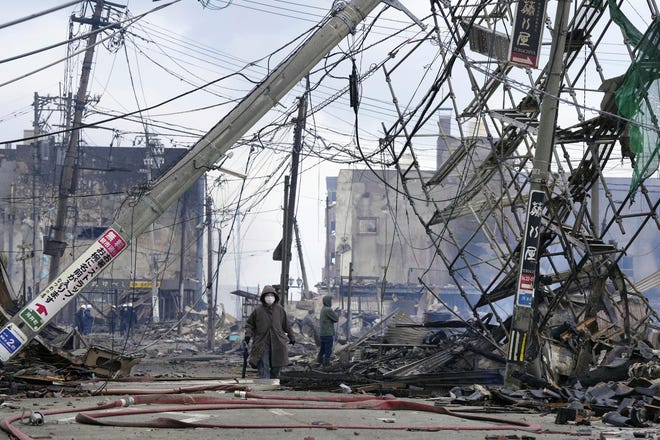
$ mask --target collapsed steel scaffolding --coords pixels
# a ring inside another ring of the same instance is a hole
[[[436,40],[442,52],[443,66],[422,102],[414,109],[401,109],[395,87],[390,86],[391,100],[400,115],[381,142],[399,173],[399,183],[454,283],[461,292],[474,317],[489,310],[503,328],[516,290],[520,253],[540,109],[550,64],[534,69],[523,69],[496,58],[505,52],[497,40],[509,41],[516,2],[475,2],[462,0],[434,8]],[[595,364],[595,338],[606,334],[632,347],[644,336],[655,313],[642,292],[656,285],[648,280],[638,288],[618,266],[643,227],[654,224],[659,230],[657,189],[653,193],[643,183],[637,192],[615,201],[606,181],[607,170],[617,163],[636,159],[630,150],[626,121],[618,116],[613,96],[619,72],[608,72],[606,34],[616,28],[609,3],[586,0],[575,3],[569,23],[567,45],[562,57],[564,63],[550,179],[545,189],[547,204],[543,215],[539,262],[540,276],[537,292],[538,349],[548,355],[547,341],[558,340],[557,330],[568,324],[579,329],[601,319],[607,321],[608,331],[594,332],[575,351],[574,373],[582,373]],[[420,167],[415,148],[417,131],[442,109],[451,108],[459,134],[444,139],[449,154],[431,179]],[[651,21],[657,20],[657,4],[637,2],[634,13]],[[455,86],[456,78],[470,79],[472,99],[464,106],[459,99],[466,91]],[[600,85],[600,109],[585,104],[591,83]],[[388,85],[402,63],[393,61],[382,66]],[[640,217],[634,230],[625,230],[624,220],[628,216]],[[616,227],[624,238],[613,244],[606,238]],[[481,299],[477,303],[468,301],[468,292],[480,291]],[[494,348],[504,354],[506,340],[493,341]],[[626,42],[631,64],[636,48]],[[635,197],[637,211],[629,213],[631,197]],[[552,31],[553,22],[546,17],[546,33]],[[405,155],[412,157],[408,166],[400,159]],[[439,28],[448,28],[448,36],[441,35]],[[466,218],[473,229],[465,233]],[[654,126],[646,128],[658,132],[657,118]],[[601,219],[603,209],[611,214]],[[508,307],[498,305],[509,299]]]

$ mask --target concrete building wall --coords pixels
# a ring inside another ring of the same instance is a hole
[[[61,172],[58,149],[53,143],[41,148],[38,155],[32,145],[19,145],[14,149],[0,150],[0,239],[2,254],[5,259],[13,289],[17,292],[21,290],[24,280],[31,297],[48,284],[50,256],[43,254],[44,237],[48,235],[54,221],[57,205],[59,176]],[[197,251],[199,230],[195,227],[203,222],[203,198],[199,186],[204,184],[201,180],[190,189],[154,223],[153,240],[149,230],[143,234],[86,288],[88,298],[101,295],[104,301],[112,302],[123,294],[149,295],[153,272],[150,265],[154,255],[158,261],[161,295],[179,298],[180,257],[183,253],[183,279],[189,305],[201,289],[198,273]],[[67,245],[59,268],[63,270],[95,240],[112,222],[119,211],[133,209],[127,194],[147,191],[146,148],[84,147],[80,150],[76,175],[76,186],[70,197],[65,237]],[[152,178],[156,178],[185,153],[186,149],[165,149],[151,169]],[[16,259],[21,255],[21,245],[34,249],[34,256],[26,260],[26,271]]]
[[[353,263],[354,278],[361,279],[384,280],[393,284],[417,284],[417,276],[431,264],[435,251],[421,223],[403,196],[401,190],[401,183],[395,170],[377,171],[375,175],[371,170],[341,170],[337,180],[336,231],[336,252],[339,277],[348,278],[349,262]],[[411,179],[406,182],[413,193],[421,197],[421,186],[419,180]],[[420,204],[417,208],[422,217],[430,218],[433,212],[433,207]],[[432,283],[434,279],[432,274],[429,279]]]

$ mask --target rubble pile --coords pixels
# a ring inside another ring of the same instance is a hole
[[[506,389],[503,380],[506,367],[507,331],[510,321],[494,322],[492,314],[465,320],[454,317],[438,321],[416,322],[409,315],[396,311],[381,320],[360,322],[361,333],[347,344],[341,324],[339,342],[336,346],[332,365],[322,368],[316,364],[316,352],[309,353],[283,374],[283,384],[294,389],[329,389],[337,392],[376,393],[412,397],[424,396],[445,403],[486,406],[507,406],[557,414],[557,424],[574,423],[587,424],[592,417],[597,417],[616,427],[643,427],[658,421],[660,364],[657,327],[654,311],[633,297],[601,309],[595,316],[574,324],[561,307],[556,310],[541,349],[543,374],[541,378],[530,375],[519,376],[522,387],[516,390]],[[581,304],[563,302],[573,313]],[[626,319],[622,319],[620,310],[627,309]],[[362,321],[362,315],[356,314],[354,322]]]
[[[507,408],[556,414],[556,424],[588,424],[595,418],[614,426],[643,428],[659,420],[660,366],[656,317],[644,302],[632,297],[625,301],[613,302],[577,323],[569,317],[585,304],[564,300],[556,308],[542,335],[543,339],[538,346],[543,374],[539,377],[531,374],[517,377],[522,385],[518,390],[504,387],[509,320],[500,321],[493,313],[467,319],[451,313],[428,313],[422,322],[399,309],[384,316],[368,311],[353,313],[350,324],[345,313],[340,313],[332,363],[325,368],[317,365],[319,298],[301,302],[288,313],[298,342],[290,350],[291,365],[282,373],[281,385],[296,390],[319,390],[349,393],[391,394],[403,397],[423,397],[444,404],[475,406],[497,411]],[[0,390],[7,395],[40,397],[81,393],[80,383],[89,380],[149,377],[198,379],[210,371],[216,376],[241,371],[244,327],[231,317],[217,316],[214,332],[215,349],[209,350],[205,314],[190,311],[177,328],[172,323],[138,324],[127,337],[103,332],[80,335],[73,331],[69,333],[55,327],[50,331],[55,337],[33,345],[3,369]],[[53,346],[55,339],[61,346]]]

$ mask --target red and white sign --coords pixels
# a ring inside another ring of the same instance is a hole
[[[534,276],[535,275],[531,274],[524,273],[520,275],[520,281],[519,290],[529,291],[533,291],[534,285]]]
[[[126,248],[127,243],[114,229],[109,228],[97,239],[96,243],[91,246],[82,254],[62,273],[35,298],[19,312],[19,316],[35,333],[40,329],[65,306],[117,256]]]

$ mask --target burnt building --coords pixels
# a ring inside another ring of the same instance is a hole
[[[2,224],[0,245],[11,282],[20,303],[35,296],[48,284],[50,255],[60,251],[60,268],[64,269],[110,226],[118,212],[133,209],[132,198],[149,190],[149,183],[163,173],[188,150],[181,148],[163,148],[159,142],[151,139],[148,147],[103,147],[81,146],[78,150],[74,173],[74,184],[68,190],[67,216],[64,243],[53,243],[51,234],[58,202],[60,176],[62,172],[63,150],[52,140],[0,150],[0,220]],[[181,306],[194,305],[201,294],[201,229],[198,225],[203,224],[203,181],[199,180],[143,234],[139,237],[77,297],[77,301],[91,302],[102,312],[112,304],[133,303],[144,321],[150,318],[154,281],[158,290],[159,316],[165,319],[178,317]],[[68,319],[64,312],[59,321]]]
[[[437,154],[436,169],[404,175],[396,169],[381,169],[341,170],[338,176],[326,179],[329,204],[326,211],[327,238],[326,263],[323,274],[324,283],[329,285],[330,291],[338,293],[345,307],[349,297],[353,311],[381,311],[386,313],[397,308],[419,318],[433,311],[449,308],[463,316],[480,307],[479,297],[501,276],[498,261],[507,256],[501,250],[517,240],[516,235],[502,236],[488,232],[498,230],[494,219],[483,219],[478,213],[492,203],[492,195],[501,193],[502,179],[497,175],[480,178],[479,168],[471,165],[484,160],[491,151],[488,140],[477,130],[463,128],[471,135],[460,139],[451,136],[449,113],[441,112],[438,124]],[[613,213],[606,199],[624,200],[630,188],[630,177],[604,177],[604,187],[594,189],[592,196],[601,200],[594,219],[607,234],[603,239],[606,245],[618,248],[633,234],[641,234],[617,260],[623,271],[632,280],[645,280],[640,285],[653,303],[657,304],[658,289],[657,276],[660,265],[660,243],[655,222],[649,222],[642,209],[635,204]],[[515,200],[505,198],[499,210],[500,222],[515,224],[514,209]],[[467,201],[455,195],[460,193],[462,182],[471,180],[483,182]],[[657,201],[660,185],[657,179],[647,179],[648,199]],[[441,231],[445,239],[434,241],[427,232],[432,227]],[[512,304],[504,300],[501,306],[505,310],[512,310]],[[541,271],[552,271],[542,265]]]

